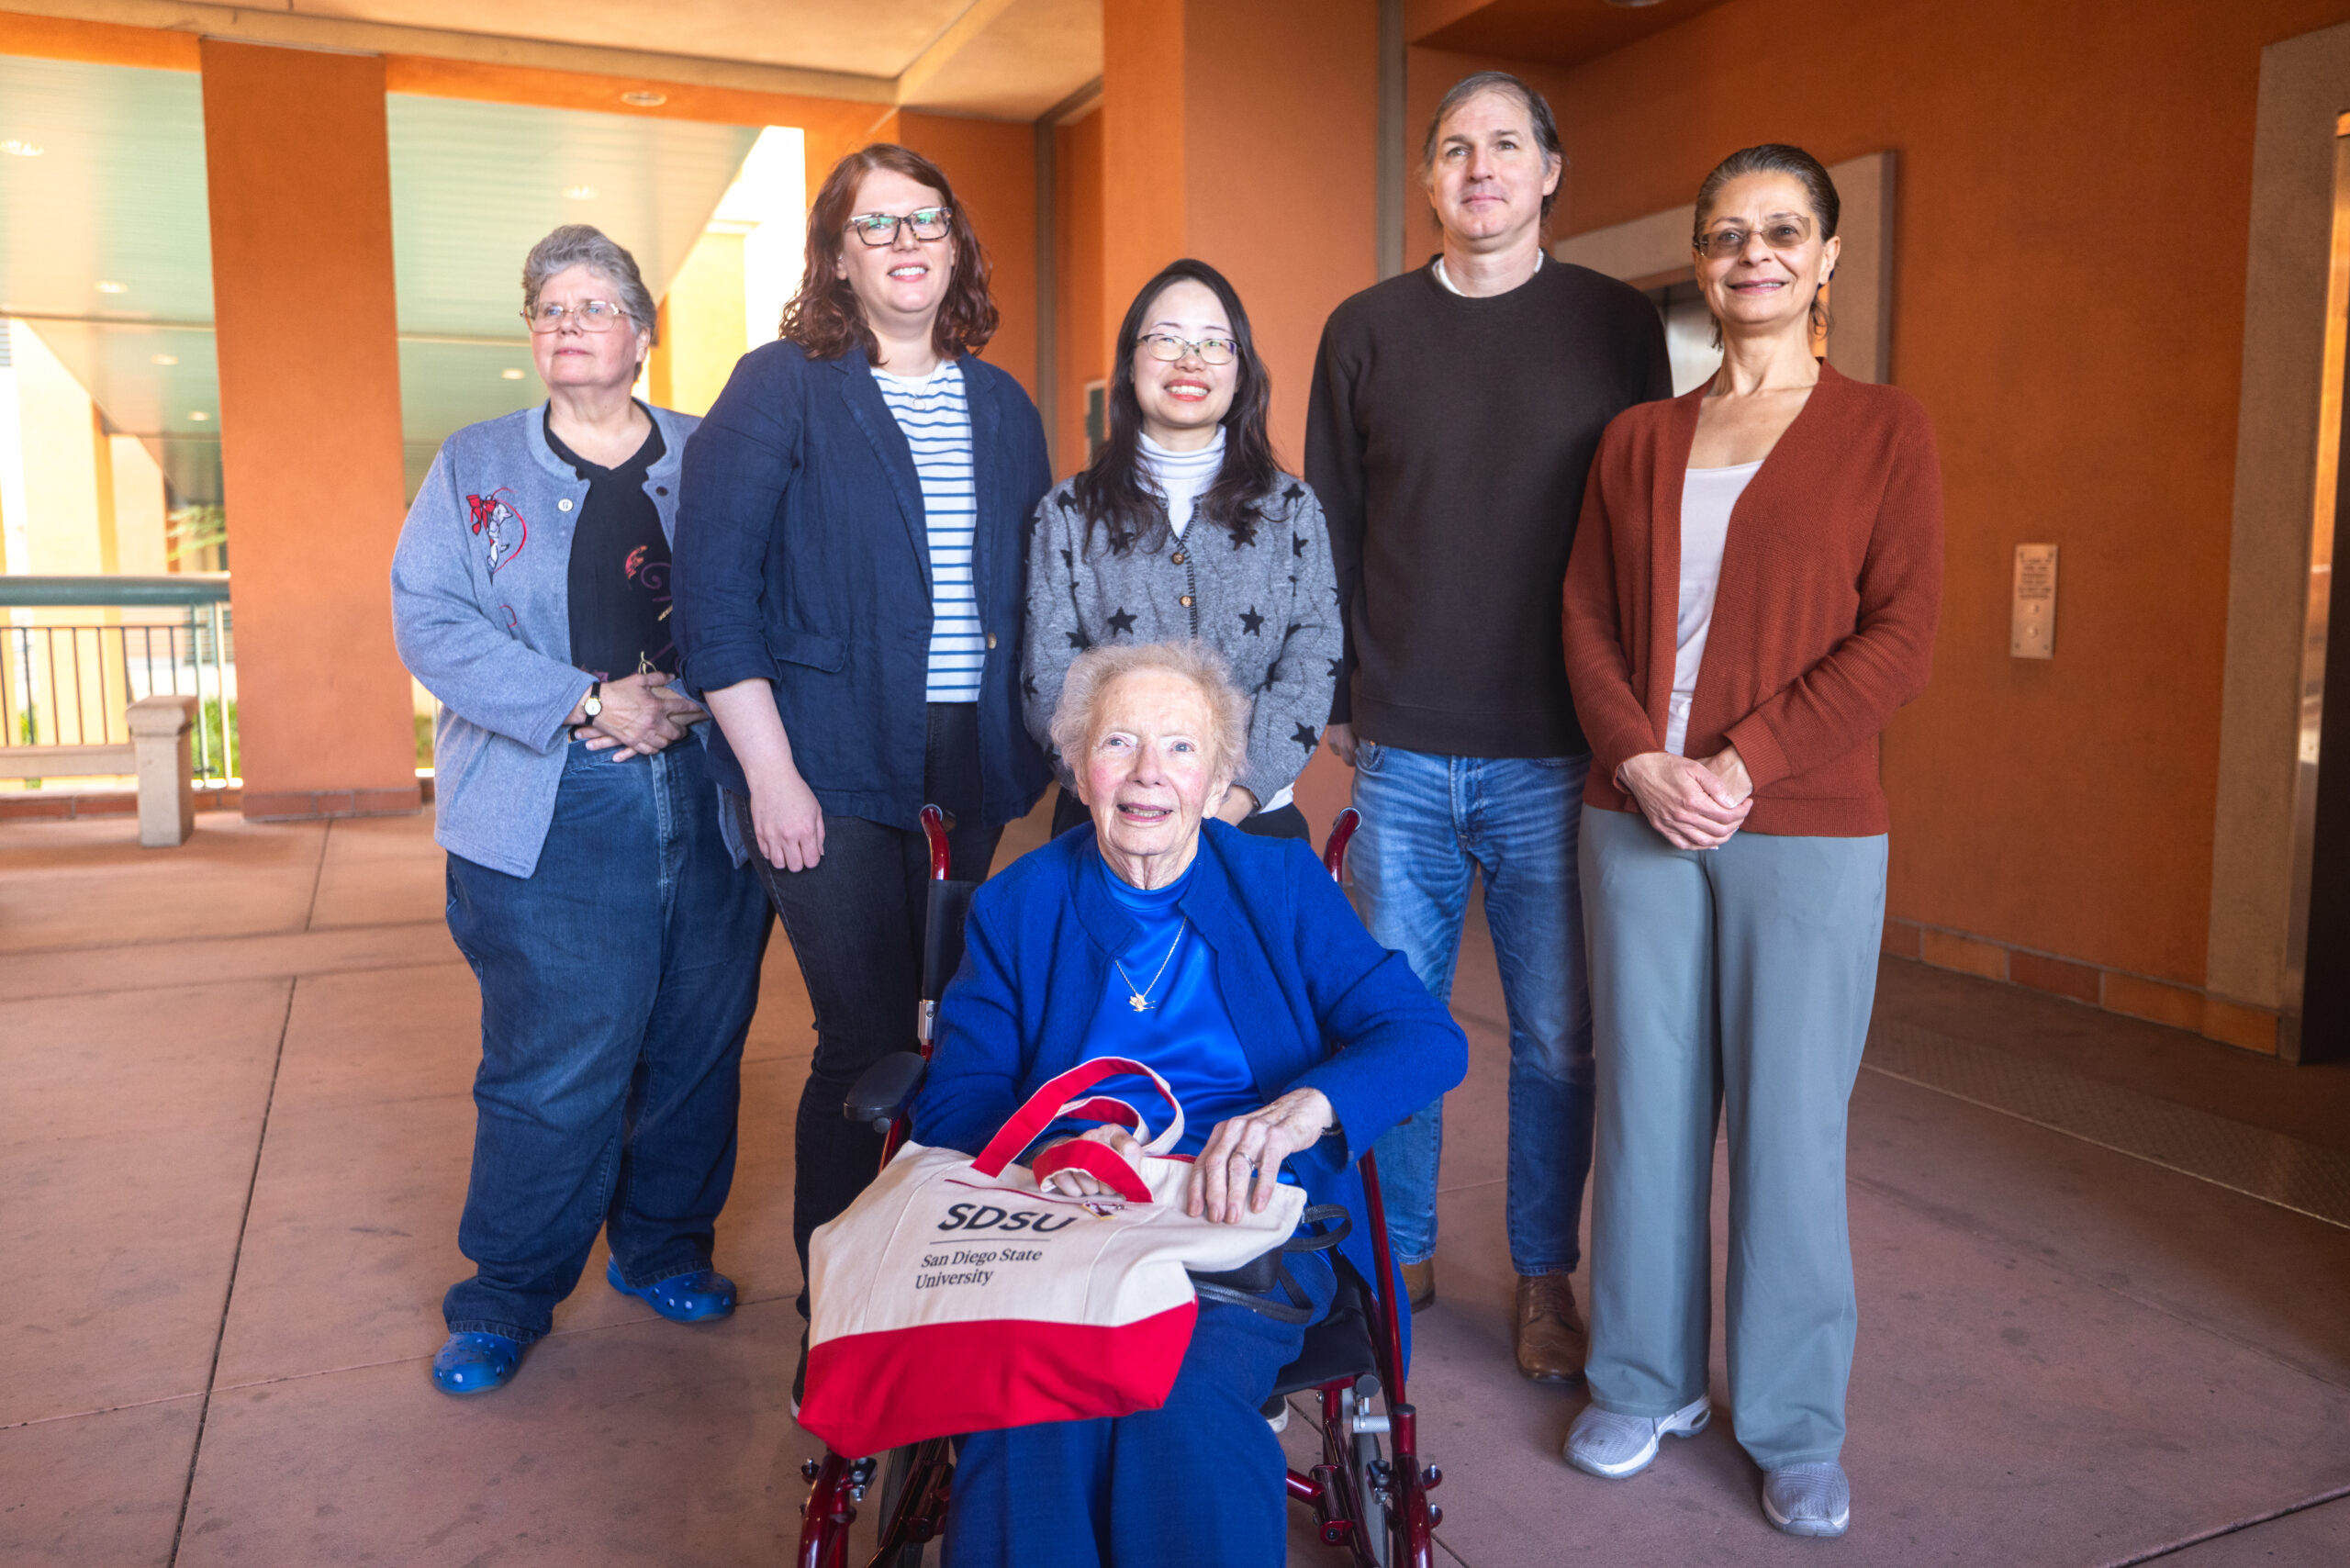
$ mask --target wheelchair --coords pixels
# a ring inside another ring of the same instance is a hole
[[[1319,1459],[1304,1472],[1286,1471],[1287,1495],[1311,1513],[1323,1543],[1344,1551],[1356,1568],[1433,1568],[1432,1530],[1443,1515],[1427,1495],[1443,1478],[1418,1455],[1415,1410],[1406,1394],[1393,1264],[1373,1154],[1367,1149],[1359,1160],[1378,1282],[1368,1282],[1342,1260],[1335,1260],[1339,1287],[1326,1317],[1308,1330],[1302,1352],[1275,1383],[1275,1400],[1310,1394],[1319,1438]],[[849,1568],[850,1529],[869,1490],[878,1487],[878,1546],[865,1568],[922,1568],[928,1545],[941,1536],[952,1490],[952,1440],[940,1437],[877,1456],[851,1457],[830,1450],[801,1467],[811,1487],[802,1510],[796,1568]],[[884,1165],[906,1137],[907,1112],[933,1049],[939,999],[962,959],[964,921],[978,884],[951,881],[945,821],[937,807],[926,805],[920,813],[931,857],[918,1036],[919,1053],[896,1053],[870,1068],[845,1104],[845,1114],[884,1134]],[[1342,879],[1346,848],[1360,819],[1350,806],[1335,823],[1322,858],[1331,876]]]

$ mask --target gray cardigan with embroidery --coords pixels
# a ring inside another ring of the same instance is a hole
[[[391,582],[396,644],[406,666],[439,700],[435,744],[436,840],[444,849],[517,878],[532,876],[552,820],[570,740],[565,722],[593,680],[570,664],[568,587],[572,534],[589,486],[548,446],[543,404],[463,428],[445,441],[408,512],[393,559]],[[674,537],[680,461],[696,418],[650,407],[666,449],[645,476],[664,532]]]
[[[1344,643],[1328,536],[1319,502],[1303,481],[1282,474],[1254,522],[1228,531],[1196,514],[1181,539],[1167,537],[1157,550],[1118,554],[1080,512],[1069,480],[1056,486],[1039,504],[1030,543],[1023,689],[1026,727],[1050,755],[1049,721],[1077,653],[1099,643],[1199,639],[1225,655],[1239,689],[1253,698],[1246,767],[1237,779],[1261,805],[1292,783],[1311,757],[1329,712]],[[1055,754],[1054,767],[1065,784],[1073,781],[1068,765]]]

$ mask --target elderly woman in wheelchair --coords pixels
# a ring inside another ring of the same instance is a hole
[[[1179,1150],[1196,1158],[1188,1200],[1192,1215],[1237,1221],[1246,1204],[1261,1212],[1277,1181],[1303,1184],[1309,1203],[1343,1204],[1355,1220],[1337,1269],[1378,1277],[1356,1161],[1376,1137],[1461,1081],[1467,1065],[1465,1037],[1398,955],[1377,946],[1304,844],[1246,835],[1209,817],[1242,765],[1248,700],[1231,686],[1218,655],[1193,643],[1091,649],[1071,666],[1052,729],[1092,818],[1008,868],[977,892],[966,928],[967,959],[942,1003],[940,1043],[912,1114],[918,1142],[977,1151],[1021,1103],[1050,1078],[1088,1058],[1110,1055],[1145,1061],[1176,1088],[1192,1129]],[[1165,1406],[1113,1419],[1058,1422],[971,1434],[962,1442],[946,1523],[946,1561],[953,1565],[1280,1564],[1285,1542],[1283,1460],[1263,1407],[1319,1317],[1341,1287],[1326,1252],[1290,1253],[1293,1289],[1272,1293],[1268,1315],[1227,1292],[1204,1293],[1189,1350]],[[1099,1191],[1084,1171],[1064,1168],[1046,1180],[1076,1196]],[[1139,1153],[1125,1128],[1100,1127],[1077,1135]]]

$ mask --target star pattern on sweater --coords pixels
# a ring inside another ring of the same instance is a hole
[[[1024,676],[1022,682],[1022,689],[1024,695],[1031,698],[1036,697],[1039,693],[1033,676]]]
[[[1293,501],[1302,498],[1304,491],[1301,486],[1293,482],[1289,485],[1283,493],[1283,498]]]
[[[1331,678],[1336,679],[1342,674],[1343,658],[1331,658],[1328,662],[1329,668],[1328,673]]]
[[[1292,534],[1292,544],[1293,555],[1302,557],[1305,551],[1307,544],[1307,540],[1304,535]]]
[[[1060,550],[1064,562],[1065,568],[1074,572],[1074,560],[1073,552],[1070,548],[1065,547]]]
[[[1069,648],[1081,651],[1091,646],[1090,642],[1080,631],[1072,630],[1066,633]]]
[[[1252,515],[1243,515],[1232,523],[1230,529],[1232,547],[1235,551],[1253,545],[1257,543],[1257,519]]]
[[[1318,740],[1317,731],[1301,722],[1295,725],[1292,737],[1304,749],[1310,754],[1315,748]]]
[[[1242,613],[1239,618],[1246,634],[1259,635],[1265,620],[1264,616],[1252,606],[1250,610]]]
[[[1122,607],[1107,618],[1107,624],[1113,632],[1122,634],[1131,634],[1134,629],[1136,617]]]

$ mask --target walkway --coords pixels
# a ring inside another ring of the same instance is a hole
[[[798,1282],[789,1244],[789,1121],[810,1041],[806,997],[778,941],[747,1058],[743,1165],[721,1246],[745,1305],[727,1325],[681,1329],[602,1286],[600,1257],[513,1389],[475,1404],[448,1401],[427,1383],[469,1151],[476,990],[442,928],[442,863],[419,819],[261,825],[208,814],[183,850],[140,852],[119,821],[0,824],[0,1232],[11,1286],[0,1303],[0,1562],[14,1565],[751,1565],[782,1559],[811,1444],[786,1414]],[[1427,1454],[1445,1468],[1443,1547],[1462,1564],[2127,1564],[2213,1568],[2350,1560],[2350,1229],[2100,1145],[2110,1142],[2319,1208],[2350,1139],[2350,1073],[2279,1068],[2159,1029],[1888,961],[1878,1032],[1853,1107],[1852,1224],[1865,1319],[1852,1400],[1856,1528],[1841,1544],[1787,1541],[1761,1522],[1751,1472],[1720,1422],[1633,1482],[1611,1486],[1567,1471],[1555,1455],[1581,1396],[1522,1383],[1510,1373],[1500,1189],[1505,1053],[1491,955],[1479,941],[1464,962],[1457,1006],[1477,1048],[1471,1081],[1453,1099],[1439,1305],[1423,1318],[1416,1392]],[[1339,1562],[1300,1532],[1294,1564]]]

